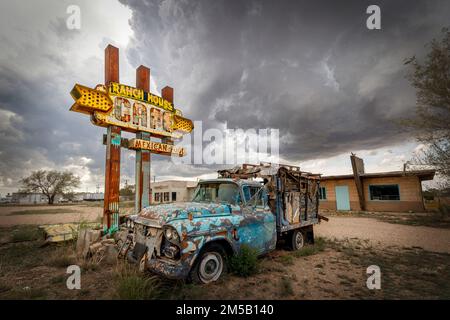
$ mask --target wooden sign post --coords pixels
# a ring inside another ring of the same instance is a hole
[[[120,180],[120,168],[121,146],[121,128],[109,125],[107,129],[106,156],[105,171],[104,205],[103,214],[103,228],[105,233],[110,231],[114,232],[118,229],[119,221],[119,202]],[[119,49],[109,44],[105,50],[105,85],[109,85],[113,82],[119,82]]]
[[[151,188],[150,184],[151,180],[151,173],[150,150],[138,149],[136,152],[135,181],[135,212],[136,214],[140,212],[142,208],[148,206],[151,200]],[[136,69],[136,87],[145,91],[150,92],[150,69],[142,65]],[[141,140],[150,141],[151,135],[145,132],[136,132],[136,138]]]
[[[169,156],[183,156],[185,152],[184,148],[177,148],[173,146],[174,141],[193,130],[193,124],[191,120],[184,118],[181,111],[174,107],[173,88],[167,86],[163,88],[161,97],[150,93],[150,69],[142,65],[136,69],[136,88],[120,84],[119,79],[119,49],[109,44],[105,50],[105,85],[98,85],[93,89],[77,84],[72,89],[71,94],[75,102],[69,110],[90,115],[92,124],[108,128],[104,141],[106,147],[105,180],[103,223],[105,233],[113,233],[119,229],[119,203],[121,147],[125,147],[136,151],[135,176],[135,210],[136,214],[151,203],[150,174],[150,158],[151,152]],[[136,139],[127,140],[121,137],[122,131],[136,133]],[[152,138],[161,140],[161,142],[152,141]]]

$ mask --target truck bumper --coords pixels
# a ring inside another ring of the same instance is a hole
[[[153,258],[146,261],[145,269],[152,272],[170,279],[182,280],[187,278],[189,274],[191,266],[187,261],[169,261],[163,258]],[[133,255],[132,251],[129,251],[127,255],[128,261],[134,264],[138,264],[139,262]]]
[[[147,261],[147,269],[150,271],[166,277],[170,279],[175,279],[182,280],[187,278],[189,274],[190,270],[190,265],[186,263],[182,263],[181,261],[171,262],[166,261],[163,259],[155,258]]]

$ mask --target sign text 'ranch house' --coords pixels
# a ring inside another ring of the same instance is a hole
[[[153,137],[168,138],[176,140],[181,138],[183,134],[189,133],[193,130],[193,125],[192,121],[183,117],[181,111],[175,108],[171,102],[163,98],[140,89],[116,83],[111,83],[108,87],[104,85],[99,85],[94,89],[89,88],[78,84],[72,89],[71,94],[76,101],[70,110],[74,111],[89,114],[93,123],[100,126],[114,125],[125,131],[132,132],[149,132]]]
[[[163,98],[144,91],[140,89],[116,83],[111,83],[109,90],[110,95],[114,95],[132,99],[138,100],[149,103],[153,105],[164,109],[171,112],[175,112],[175,109],[170,101],[168,101]]]

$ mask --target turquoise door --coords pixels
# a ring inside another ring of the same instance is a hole
[[[342,211],[346,211],[350,210],[350,206],[349,195],[348,186],[337,186],[335,187],[336,197],[336,202],[337,210]]]

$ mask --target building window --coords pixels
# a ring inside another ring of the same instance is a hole
[[[319,199],[321,200],[325,200],[327,199],[326,194],[326,188],[324,187],[320,187],[319,190]]]
[[[172,201],[177,201],[177,196],[176,198],[177,194],[176,192],[172,192]]]
[[[370,200],[400,200],[399,186],[397,185],[369,185]]]
[[[160,193],[155,193],[154,198],[155,202],[160,202],[161,201],[160,197]]]
[[[169,202],[170,200],[169,196],[169,192],[164,192],[164,202]]]

